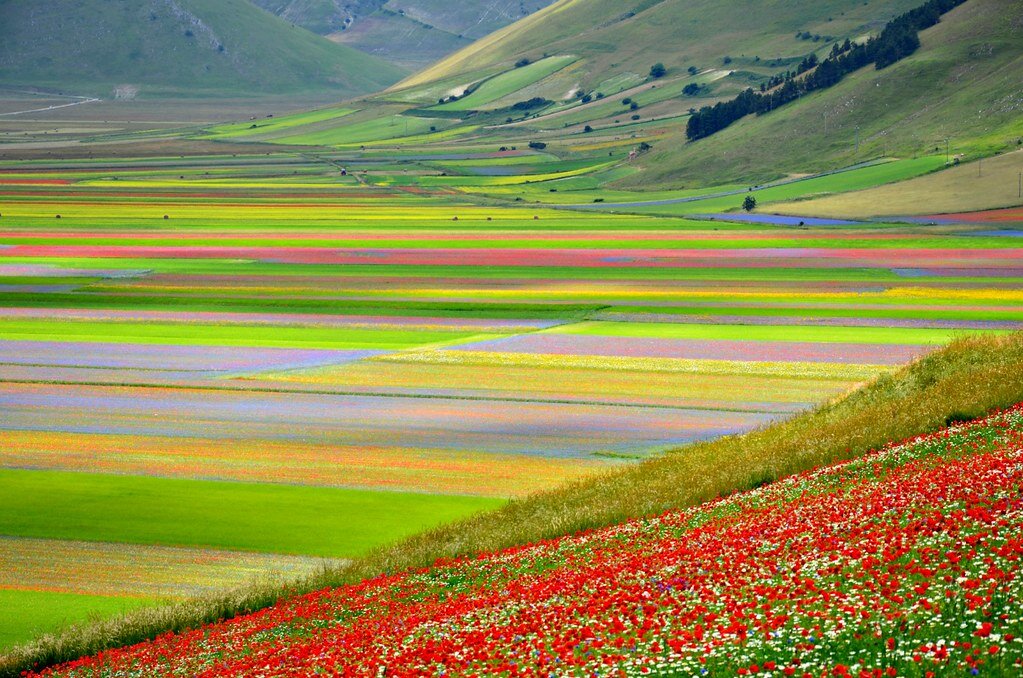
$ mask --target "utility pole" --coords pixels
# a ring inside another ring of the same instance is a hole
[[[946,146],[946,165],[948,165],[950,160],[949,143],[949,138],[945,138]]]
[[[858,155],[859,149],[859,131],[860,129],[858,125],[857,125],[855,129],[855,150]]]
[[[1018,179],[1018,198],[1023,198],[1023,172],[1020,171]]]

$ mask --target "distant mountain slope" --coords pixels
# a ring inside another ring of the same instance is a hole
[[[247,0],[49,0],[42,2],[0,0],[0,80],[3,84],[57,88],[100,96],[146,94],[199,96],[214,95],[227,96],[307,92],[330,93],[340,98],[374,91],[395,81],[401,72],[389,64],[348,47],[338,45],[259,10]]]
[[[732,69],[758,66],[764,61],[801,56],[829,42],[826,38],[856,35],[877,28],[894,15],[918,4],[920,0],[866,0],[822,0],[818,2],[793,2],[789,0],[737,0],[729,3],[715,0],[559,0],[548,7],[473,44],[402,83],[412,86],[526,58],[535,59],[547,54],[568,53],[580,55],[585,60],[583,84],[596,84],[612,75],[630,72],[645,75],[653,63],[662,62],[672,71],[721,66],[726,56]],[[796,33],[806,33],[806,39],[796,37]]]
[[[393,63],[411,71],[420,69],[490,33],[549,5],[554,0],[461,0],[455,3],[448,0],[251,0],[262,8],[290,22]]]
[[[749,116],[731,127],[698,142],[683,145],[683,134],[676,143],[664,143],[643,161],[644,171],[624,181],[627,186],[676,185],[740,179],[758,180],[790,173],[825,170],[884,155],[906,156],[947,151],[953,157],[960,153],[971,159],[1015,148],[1023,136],[1023,3],[1016,0],[970,0],[945,16],[940,24],[920,34],[922,45],[917,53],[880,71],[869,65],[835,86],[815,93],[764,116]]]
[[[761,116],[750,115],[711,137],[688,144],[684,132],[690,110],[732,97],[748,87],[759,88],[812,56],[825,58],[837,42],[860,41],[877,34],[892,18],[922,4],[924,0],[823,0],[814,3],[783,0],[627,0],[561,0],[494,33],[393,86],[381,99],[414,103],[438,116],[464,111],[464,122],[489,124],[487,133],[502,143],[538,140],[575,149],[648,142],[653,148],[617,177],[616,187],[637,189],[690,187],[735,182],[758,183],[790,174],[825,171],[886,155],[906,157],[946,150],[973,159],[1014,148],[1023,134],[1023,3],[1019,0],[970,0],[944,15],[939,24],[920,33],[921,47],[913,54],[879,71],[871,65],[852,73],[835,86],[812,93]],[[521,72],[523,85],[492,103],[480,104],[477,90],[514,72]],[[553,59],[574,59],[569,66],[536,80],[515,65],[549,62]],[[505,113],[512,105],[534,101],[537,107],[524,114]],[[664,72],[652,76],[651,67],[663,63]]]

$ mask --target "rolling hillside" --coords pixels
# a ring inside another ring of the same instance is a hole
[[[824,58],[835,43],[875,36],[892,17],[920,4],[915,0],[886,3],[833,0],[821,3],[641,1],[626,7],[617,2],[562,0],[404,80],[385,95],[388,100],[422,104],[455,95],[459,100],[428,108],[450,117],[459,110],[467,121],[489,122],[490,137],[509,144],[537,139],[575,149],[620,146],[630,138],[653,143],[653,149],[623,175],[609,177],[618,188],[638,189],[704,186],[736,181],[755,183],[800,173],[826,171],[882,156],[909,157],[945,151],[968,160],[1015,148],[1023,130],[1023,40],[1023,3],[1000,0],[971,0],[946,15],[940,24],[921,33],[922,47],[914,54],[879,72],[869,65],[830,89],[822,90],[764,116],[751,116],[706,140],[687,145],[684,131],[689,111],[727,98],[794,68],[806,57]],[[505,118],[504,109],[535,98],[540,108]],[[553,64],[557,58],[560,67],[531,76],[515,64]],[[480,96],[497,81],[511,81],[498,98]],[[658,61],[666,67],[663,76],[652,77],[649,70]],[[495,115],[482,121],[478,115],[490,111]]]
[[[919,3],[914,0],[899,0],[884,3],[831,0],[815,3],[795,3],[778,0],[723,3],[710,0],[628,0],[560,0],[547,8],[498,32],[405,81],[400,87],[438,80],[527,57],[535,60],[545,54],[578,54],[584,61],[576,73],[583,89],[596,88],[611,77],[629,74],[645,78],[652,64],[663,61],[671,76],[694,66],[700,69],[729,65],[729,70],[758,69],[806,54],[830,43],[825,37],[854,37],[876,28],[895,15]],[[810,39],[795,38],[797,32],[809,31]]]
[[[465,0],[455,3],[436,0],[253,0],[256,4],[286,20],[332,39],[383,59],[409,71],[419,70],[489,34],[550,4],[553,0]]]
[[[707,139],[687,145],[666,144],[644,162],[644,172],[623,182],[623,186],[675,185],[742,179],[761,181],[792,173],[821,171],[886,155],[906,157],[946,151],[946,138],[950,157],[961,155],[968,160],[1017,148],[1023,133],[1023,3],[1000,0],[971,0],[948,14],[939,25],[921,33],[921,50],[885,69],[863,68],[832,88],[817,92],[774,113],[749,117]]]
[[[141,3],[124,0],[56,0],[43,3],[0,0],[0,81],[6,85],[60,89],[76,94],[126,98],[151,95],[208,96],[270,95],[292,93],[327,93],[346,98],[373,91],[396,81],[400,72],[389,64],[296,27],[259,10],[246,0],[147,0]]]

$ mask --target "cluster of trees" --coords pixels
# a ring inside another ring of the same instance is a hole
[[[704,107],[692,114],[687,124],[687,137],[692,140],[706,137],[753,113],[761,115],[792,101],[807,93],[832,86],[840,81],[845,75],[872,63],[880,70],[913,53],[920,45],[918,32],[939,23],[941,15],[966,1],[966,0],[930,0],[922,5],[890,21],[879,35],[862,44],[851,44],[848,40],[842,45],[835,45],[828,58],[818,62],[816,55],[809,55],[794,72],[774,77],[761,87],[761,93],[749,88],[731,100]]]
[[[821,42],[819,41],[830,42],[833,38],[829,35],[812,34],[808,31],[803,31],[796,34],[796,38],[807,41],[811,40],[814,42]]]
[[[545,98],[539,97],[534,97],[528,100],[518,102],[509,107],[514,111],[525,111],[549,105],[553,102]]]

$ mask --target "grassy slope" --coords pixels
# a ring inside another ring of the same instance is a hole
[[[345,20],[354,15],[359,16],[371,13],[384,4],[387,0],[347,0],[341,3],[336,0],[250,0],[255,4],[291,23],[296,24],[320,35],[326,35],[342,29]]]
[[[811,200],[772,205],[767,209],[772,212],[858,218],[897,215],[932,214],[1013,206],[1023,204],[1019,191],[1019,177],[1023,170],[1023,150],[956,166],[946,171],[865,190]]]
[[[1001,337],[963,339],[925,359],[837,401],[783,423],[753,433],[697,444],[643,463],[508,504],[505,508],[433,530],[379,551],[342,569],[284,590],[275,586],[255,587],[220,598],[146,610],[121,620],[92,624],[41,640],[0,660],[0,676],[14,676],[34,662],[49,664],[95,652],[102,648],[126,644],[171,629],[181,629],[271,604],[287,593],[356,581],[382,572],[428,565],[438,558],[500,549],[516,544],[528,543],[594,527],[611,525],[636,516],[655,515],[672,508],[696,505],[712,498],[836,460],[850,458],[891,441],[939,429],[950,419],[976,416],[1023,400],[1023,383],[1016,376],[1023,372],[1023,332]]]
[[[704,184],[750,178],[762,180],[790,173],[824,170],[887,154],[907,156],[945,150],[945,138],[951,138],[951,151],[974,157],[1013,148],[1023,131],[1023,100],[1023,43],[1019,39],[1023,18],[1023,3],[1000,0],[971,0],[947,15],[941,24],[923,33],[921,51],[881,72],[867,67],[831,89],[819,92],[774,113],[759,117],[751,116],[708,139],[679,148],[675,143],[664,143],[643,161],[644,171],[620,182],[623,187]],[[857,127],[861,146],[856,153]]]
[[[685,112],[758,83],[764,75],[791,67],[792,61],[816,49],[822,56],[831,44],[797,39],[794,33],[804,30],[840,38],[858,38],[875,31],[893,15],[920,3],[854,3],[835,0],[821,3],[744,3],[741,8],[725,3],[640,0],[629,2],[562,0],[482,40],[394,86],[387,99],[423,100],[509,69],[519,57],[539,58],[545,55],[576,55],[580,60],[555,75],[511,93],[502,104],[537,94],[561,101],[569,91],[604,92],[608,97],[582,106],[555,107],[539,116],[478,132],[498,145],[539,137],[558,152],[587,152],[579,143],[584,123],[597,130],[588,138],[597,143],[655,127],[652,151],[633,164],[634,172],[610,178],[616,188],[636,190],[705,186],[739,181],[759,183],[786,175],[829,170],[885,155],[908,158],[944,152],[947,137],[953,153],[964,153],[967,160],[1012,149],[1023,132],[1019,92],[1023,90],[1023,45],[1018,38],[1023,19],[1023,4],[1004,0],[970,0],[922,35],[922,50],[882,72],[867,67],[832,89],[818,92],[767,116],[748,118],[709,139],[686,145],[684,141]],[[701,70],[711,89],[695,97],[677,96],[691,66]],[[629,128],[631,117],[620,101],[627,95],[640,104],[638,127]],[[668,66],[668,77],[654,83],[645,77],[654,60]],[[670,121],[651,123],[654,118],[674,118]]]
[[[333,40],[381,58],[393,64],[411,71],[424,67],[486,35],[550,4],[554,0],[462,0],[455,2],[443,0],[305,0],[251,0],[256,4],[288,21],[321,35],[328,35]]]
[[[467,111],[482,108],[491,108],[495,106],[488,106],[491,102],[507,96],[565,67],[575,59],[570,56],[558,56],[547,58],[507,72],[485,81],[469,95],[456,101],[437,106],[431,109],[441,111]]]
[[[803,30],[836,36],[852,35],[917,3],[913,0],[898,0],[883,5],[845,0],[828,0],[812,3],[795,3],[777,0],[724,3],[708,0],[684,1],[680,0],[562,0],[486,38],[400,83],[397,88],[422,84],[498,64],[510,64],[521,56],[537,58],[545,54],[579,54],[585,61],[585,76],[580,80],[583,87],[593,86],[617,74],[632,72],[645,76],[653,63],[661,61],[676,75],[692,65],[700,68],[721,67],[723,56],[733,56],[732,69],[752,65],[754,55],[766,59],[800,56],[824,44],[795,40],[795,32]]]
[[[26,3],[13,0],[0,0],[0,81],[13,85],[66,88],[76,93],[110,97],[115,86],[128,84],[140,86],[140,94],[215,95],[328,91],[340,96],[352,96],[381,88],[400,78],[400,71],[381,60],[327,40],[263,12],[246,0],[177,0],[173,3],[112,1]]]

